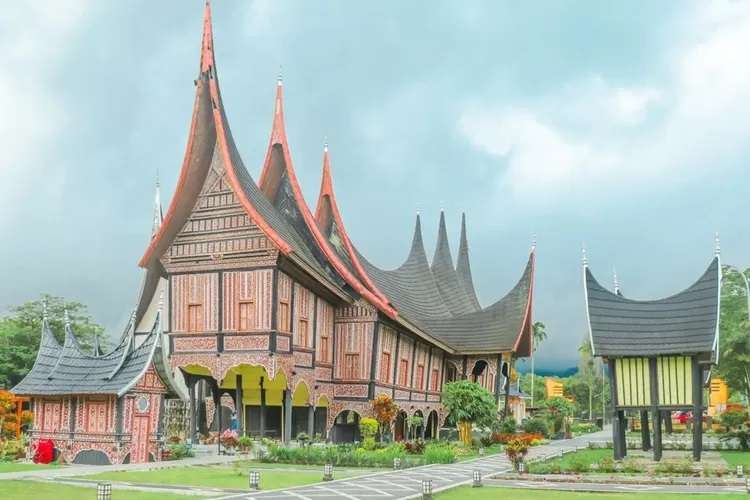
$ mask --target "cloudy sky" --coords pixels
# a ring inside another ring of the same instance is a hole
[[[534,235],[538,241],[535,318],[546,323],[550,339],[541,347],[538,360],[547,368],[573,365],[585,328],[581,274],[581,246],[584,241],[593,270],[608,285],[615,266],[625,293],[634,298],[654,298],[684,288],[702,273],[713,253],[715,231],[720,231],[724,263],[750,266],[748,222],[750,186],[746,172],[750,155],[750,1],[706,2],[483,2],[297,2],[215,0],[213,6],[216,53],[225,106],[245,163],[257,177],[270,131],[276,75],[283,67],[287,125],[297,172],[308,202],[315,203],[324,137],[330,142],[335,186],[350,236],[371,259],[385,268],[398,266],[408,250],[415,211],[422,211],[428,252],[432,252],[440,208],[445,208],[451,234],[457,243],[461,210],[467,212],[473,269],[481,301],[486,304],[504,294],[519,277]],[[0,308],[49,292],[84,302],[111,332],[120,332],[134,302],[141,273],[136,265],[149,237],[154,181],[158,169],[167,202],[174,188],[186,141],[198,64],[202,8],[200,0],[109,2],[48,0],[5,4],[0,22],[4,68],[0,75],[0,235]]]

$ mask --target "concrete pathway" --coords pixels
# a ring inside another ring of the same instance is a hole
[[[332,499],[369,500],[381,498],[396,499],[417,498],[421,496],[423,479],[432,480],[434,493],[472,482],[474,471],[479,470],[484,477],[510,471],[512,467],[505,454],[503,453],[452,464],[437,464],[401,470],[384,472],[347,479],[281,490],[263,491],[239,495],[229,495],[221,498],[225,500],[233,499],[272,499],[325,500]],[[568,440],[563,440],[530,449],[528,459],[533,460],[549,458],[587,445],[589,441],[595,440],[606,436],[606,431]]]
[[[645,484],[612,484],[602,483],[535,481],[511,480],[491,479],[484,482],[487,487],[519,488],[523,489],[552,490],[587,492],[598,492],[621,493],[625,492],[672,493],[692,494],[699,493],[722,494],[733,493],[748,495],[745,487],[733,486],[689,485],[667,485]]]

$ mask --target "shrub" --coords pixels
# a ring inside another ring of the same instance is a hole
[[[644,472],[644,468],[642,464],[638,461],[634,459],[630,458],[626,458],[622,463],[622,471],[626,473],[640,473]]]
[[[616,471],[616,466],[614,461],[612,457],[603,457],[598,463],[598,470],[602,472],[608,473],[612,473]]]
[[[740,428],[744,426],[748,420],[748,413],[739,409],[731,409],[733,410],[728,410],[721,414],[719,420],[722,426],[724,426],[727,431],[732,431]]]
[[[236,431],[230,429],[226,429],[228,430],[223,431],[220,438],[221,445],[228,449],[234,448],[238,446],[238,435]]]
[[[571,427],[571,431],[575,434],[583,434],[595,432],[599,430],[595,424],[587,422],[582,422],[578,423],[574,423]]]
[[[359,423],[359,428],[362,439],[374,438],[377,433],[379,424],[377,420],[373,418],[362,418]]]
[[[426,446],[424,452],[424,456],[425,464],[446,464],[453,463],[456,458],[456,453],[454,449],[450,444],[441,442],[434,442],[436,443],[431,443]]]
[[[522,425],[524,432],[532,434],[537,434],[541,435],[545,438],[549,436],[549,427],[547,422],[544,418],[538,417],[531,418],[525,419]]]
[[[240,436],[237,441],[238,447],[242,452],[247,453],[252,449],[253,443],[252,439],[248,436]],[[299,441],[299,435],[298,438]]]
[[[581,473],[588,472],[590,468],[590,462],[583,457],[579,456],[573,456],[569,462],[569,466],[568,467],[571,472],[577,473]]]
[[[382,448],[384,446],[381,446],[378,442],[377,443],[373,437],[366,437],[362,442],[362,446],[365,450],[370,451]]]
[[[390,426],[399,411],[399,407],[395,404],[389,395],[385,394],[379,394],[373,401],[372,406],[375,419],[379,425],[379,434],[382,441],[383,434],[390,429]]]
[[[189,457],[193,457],[194,455],[192,451],[186,444],[182,443],[177,443],[175,444],[169,444],[167,447],[167,460],[177,460]]]
[[[405,449],[407,453],[412,454],[420,455],[424,453],[425,449],[425,442],[420,439],[416,439],[418,440],[404,442]]]
[[[513,418],[505,418],[500,421],[497,427],[497,431],[502,434],[514,434],[517,428],[517,424]]]
[[[505,451],[507,456],[513,465],[515,471],[518,471],[519,465],[524,459],[528,451],[529,446],[524,440],[515,438],[517,439],[512,439],[506,444]]]
[[[491,445],[496,443],[493,439],[493,435],[489,435],[491,436],[484,436],[480,437],[480,443],[483,447],[487,448],[491,446]]]

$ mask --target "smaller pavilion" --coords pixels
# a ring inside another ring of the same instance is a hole
[[[640,411],[643,446],[645,450],[650,449],[649,412],[652,420],[654,460],[659,461],[662,455],[662,415],[674,411],[691,411],[694,417],[693,434],[693,458],[700,461],[702,448],[702,423],[704,411],[704,391],[711,366],[718,362],[718,352],[721,270],[718,243],[716,254],[704,273],[692,286],[670,297],[654,300],[634,300],[624,297],[617,284],[615,291],[606,290],[594,277],[588,266],[585,254],[583,260],[584,288],[592,353],[607,362],[613,402],[613,436],[614,458],[619,460],[627,456],[625,410]]]

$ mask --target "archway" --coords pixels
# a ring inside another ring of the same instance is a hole
[[[301,434],[305,434],[308,438],[312,438],[314,415],[314,408],[310,403],[310,392],[306,383],[301,381],[296,386],[292,395],[292,430],[291,435],[294,440]]]
[[[477,383],[484,388],[489,390],[494,393],[494,390],[487,386],[492,383],[491,379],[493,378],[489,372],[489,366],[487,361],[483,360],[477,360],[474,365],[471,372],[471,380]]]
[[[270,378],[264,367],[256,365],[244,364],[232,366],[227,372],[225,378],[221,381],[220,390],[233,394],[234,399],[237,403],[238,426],[241,433],[253,436],[279,439],[283,438],[284,420],[284,405],[285,393],[288,389],[288,379],[284,372],[279,370],[274,378]]]
[[[394,441],[403,441],[407,436],[407,423],[408,417],[405,411],[400,410],[397,415],[394,424]]]
[[[327,420],[330,401],[326,395],[321,395],[318,399],[315,409],[314,420],[314,433],[312,437],[317,439],[324,440],[327,438]]]
[[[439,437],[439,428],[438,430],[439,419],[437,411],[433,410],[429,412],[429,414],[425,426],[425,439],[435,439]]]
[[[413,428],[410,429],[412,439],[418,439],[416,438],[424,439],[425,425],[424,413],[419,409],[414,412],[414,417],[418,417],[421,419],[421,423],[412,425]]]
[[[348,443],[358,441],[360,440],[359,424],[360,416],[355,410],[342,410],[336,417],[330,433],[331,441],[335,443]]]
[[[445,383],[454,382],[458,380],[458,369],[455,364],[451,362],[447,362],[445,370]]]

